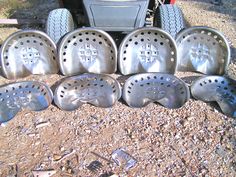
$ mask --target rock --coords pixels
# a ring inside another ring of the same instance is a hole
[[[57,173],[56,172],[55,170],[46,170],[44,171],[32,171],[34,177],[49,177]]]
[[[44,122],[41,122],[35,125],[35,128],[41,128],[47,126],[51,125],[50,124],[50,122],[48,121]]]
[[[63,157],[60,155],[54,154],[53,157],[53,161],[58,161]]]

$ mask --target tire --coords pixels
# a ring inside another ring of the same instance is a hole
[[[46,32],[56,44],[59,40],[67,33],[73,30],[74,30],[74,25],[73,18],[71,14],[67,9],[61,8],[62,9],[57,9],[53,10],[49,13],[46,25]]]
[[[174,5],[167,4],[159,6],[156,10],[154,18],[154,26],[162,28],[162,29],[171,34],[171,36],[175,38],[176,34],[180,31],[186,27],[182,11],[181,10],[178,6]]]

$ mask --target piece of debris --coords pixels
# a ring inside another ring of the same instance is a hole
[[[61,159],[62,157],[62,156],[57,154],[53,154],[53,161],[57,161]]]
[[[111,172],[107,172],[103,174],[98,177],[119,177],[119,176]]]
[[[28,133],[27,135],[30,137],[34,137],[39,134],[36,133]]]
[[[16,164],[9,164],[8,169],[8,175],[11,176],[18,176],[18,165]],[[0,172],[0,174],[1,174],[1,173]]]
[[[48,170],[40,171],[34,170],[36,171],[32,171],[34,177],[49,177],[55,174],[57,172],[54,170]]]
[[[53,162],[57,163],[63,160],[69,156],[75,153],[76,151],[71,149],[70,151],[64,151],[66,152],[62,155],[60,155],[54,154],[53,157]]]
[[[63,177],[72,177],[73,175],[67,172],[65,172],[61,174]]]
[[[41,128],[47,126],[51,125],[50,124],[50,122],[48,121],[44,121],[46,122],[41,122],[35,125],[36,128]]]
[[[130,168],[134,167],[137,162],[131,155],[127,153],[121,148],[116,150],[112,153],[112,158],[117,165],[124,167],[127,172]]]
[[[94,152],[91,152],[92,154],[108,162],[109,163],[114,163],[112,161]]]
[[[111,177],[120,177],[116,174],[112,174],[114,175],[108,176]]]
[[[97,161],[92,161],[89,165],[88,167],[87,165],[87,170],[88,168],[91,172],[95,173],[98,173],[102,168],[103,167],[102,163],[96,160]]]

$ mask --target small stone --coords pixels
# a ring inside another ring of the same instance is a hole
[[[60,155],[54,154],[53,157],[53,161],[57,161],[61,159],[63,157]]]
[[[66,149],[62,146],[59,147],[60,151],[64,151]]]
[[[36,136],[36,133],[29,133],[28,136],[31,137],[32,137]]]
[[[38,145],[42,142],[39,141],[37,141],[33,144],[37,146]]]
[[[56,112],[57,111],[53,106],[51,109],[52,112]]]
[[[72,170],[73,169],[69,168],[67,170],[68,173],[72,174]]]
[[[34,177],[45,177],[43,176],[48,177],[49,177],[55,174],[57,172],[54,170],[42,171],[38,171],[34,170],[36,171],[32,171]]]
[[[61,171],[65,171],[66,168],[63,166],[60,167]]]
[[[48,121],[44,122],[42,122],[38,123],[35,127],[37,128],[41,128],[47,126],[51,125],[50,124],[50,122]]]

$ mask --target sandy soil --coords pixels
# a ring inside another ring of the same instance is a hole
[[[175,110],[166,109],[156,104],[149,104],[146,108],[136,109],[130,108],[121,102],[110,108],[104,109],[85,104],[77,110],[70,112],[62,111],[52,104],[47,110],[40,112],[22,111],[4,127],[0,127],[0,176],[32,176],[32,170],[45,170],[52,169],[56,170],[55,176],[99,176],[113,173],[123,176],[223,176],[232,177],[236,175],[236,120],[226,116],[214,105],[191,99],[182,108]],[[223,32],[231,42],[232,48],[232,67],[235,68],[236,57],[235,53],[236,41],[236,4],[234,0],[225,0],[224,5],[219,7],[211,4],[206,0],[179,0],[178,4],[182,9],[189,25],[204,25],[213,27]],[[138,162],[136,166],[128,171],[124,171],[122,168],[91,153],[94,152],[109,160],[113,151],[121,147],[127,150]],[[31,76],[20,80],[38,80],[46,83],[51,86],[63,76],[51,75],[49,76]],[[56,4],[41,0],[39,3],[45,3],[43,7],[36,5],[32,10],[39,9],[36,15],[40,12],[47,14]],[[96,174],[88,170],[87,166],[94,160],[100,161],[103,166]],[[3,40],[17,28],[0,28],[0,38]],[[189,73],[177,73],[178,77],[185,78],[199,74]],[[13,82],[0,77],[0,85]],[[229,73],[234,77],[235,73],[232,68]]]

